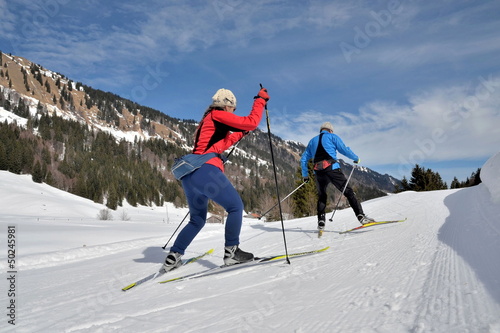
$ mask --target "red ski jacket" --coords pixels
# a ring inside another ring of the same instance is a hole
[[[261,120],[264,107],[266,102],[261,98],[256,98],[253,104],[251,112],[248,116],[238,116],[232,113],[215,109],[209,112],[201,121],[197,130],[193,154],[202,154],[215,152],[221,154],[232,145],[241,139],[245,134],[244,132],[256,129]],[[213,165],[224,171],[223,161],[218,157],[214,157],[205,163]]]

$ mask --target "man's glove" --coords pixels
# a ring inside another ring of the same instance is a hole
[[[303,180],[304,183],[308,183],[309,181],[309,177],[304,177]]]
[[[360,159],[358,157],[358,160],[354,161],[354,164],[359,164],[360,163]]]
[[[263,99],[267,102],[270,98],[269,96],[266,88],[261,88],[258,94],[254,98],[254,99],[258,98],[262,98]]]

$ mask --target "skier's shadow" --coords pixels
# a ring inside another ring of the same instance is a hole
[[[281,224],[280,226],[261,225],[256,224],[250,226],[255,229],[259,229],[268,232],[282,232]],[[286,226],[285,225],[285,230],[286,232],[290,232],[307,233],[312,232],[311,230],[298,227],[290,228],[286,228]]]
[[[148,263],[163,263],[164,259],[165,259],[166,253],[161,247],[147,247],[143,252],[143,258],[134,259],[135,262]]]
[[[135,262],[144,263],[163,263],[168,252],[161,247],[147,247],[143,252],[143,258],[134,259]],[[209,268],[213,268],[219,265],[215,264],[208,260],[201,259],[196,262],[203,266]]]

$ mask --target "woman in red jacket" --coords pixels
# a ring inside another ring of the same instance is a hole
[[[220,157],[214,157],[192,173],[183,177],[181,181],[189,205],[190,221],[181,231],[165,260],[163,268],[167,271],[181,265],[181,257],[192,241],[205,224],[207,215],[208,199],[212,200],[223,207],[228,212],[225,228],[225,239],[224,264],[230,265],[253,260],[253,254],[242,251],[239,247],[239,236],[242,223],[243,203],[238,193],[224,174],[224,163]],[[212,98],[213,102],[207,109],[196,131],[193,154],[204,154],[214,152],[220,154],[237,142],[249,131],[256,129],[262,118],[262,114],[269,97],[266,89],[261,89],[255,98],[250,114],[244,117],[235,115],[236,105],[236,98],[230,90],[220,88]]]

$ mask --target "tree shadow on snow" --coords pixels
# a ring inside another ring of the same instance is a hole
[[[496,302],[500,305],[500,264],[498,257],[500,250],[500,226],[499,222],[500,210],[499,205],[492,202],[489,192],[484,183],[474,187],[463,189],[446,197],[444,202],[451,213],[439,231],[438,239],[452,248],[458,255],[462,257],[473,270],[488,292]]]

